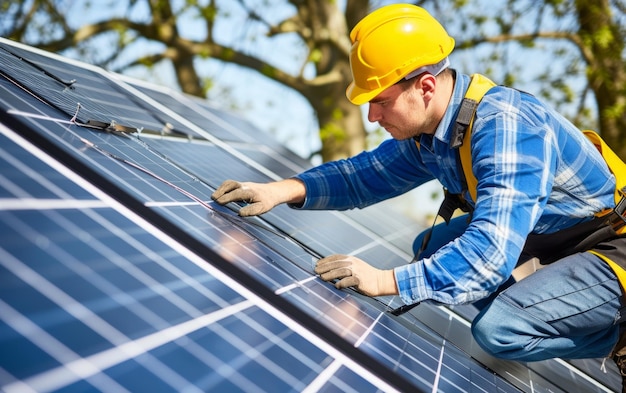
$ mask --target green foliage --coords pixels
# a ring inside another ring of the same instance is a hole
[[[529,38],[527,39],[521,39],[518,41],[521,46],[525,48],[534,48],[536,47],[536,43],[533,39]]]
[[[345,130],[340,126],[341,120],[345,117],[341,109],[335,107],[332,110],[330,117],[332,120],[326,123],[320,130],[320,137],[322,141],[333,141],[333,143],[339,143],[345,141],[347,137]]]
[[[622,102],[622,103],[617,102],[613,105],[608,107],[603,111],[602,115],[605,116],[610,119],[617,119],[623,116],[626,111],[626,104]]]
[[[467,0],[453,0],[453,7],[456,8],[460,8],[465,6],[468,5],[469,1]]]
[[[335,108],[332,112],[332,116],[331,116],[333,120],[342,120],[344,117],[344,115],[340,108]]]
[[[4,2],[0,2],[0,13],[6,13],[9,11],[10,7],[14,6],[14,4],[12,2],[8,1],[2,1]]]
[[[202,88],[205,96],[208,96],[208,92],[214,87],[214,79],[209,77],[205,77],[203,78],[202,79]]]
[[[592,39],[593,43],[598,46],[604,48],[608,48],[612,44],[615,39],[611,30],[610,26],[602,26],[594,35],[593,33]]]
[[[225,61],[227,61],[235,56],[235,51],[230,48],[224,48],[221,53],[222,57]]]
[[[204,7],[199,7],[198,9],[200,14],[203,19],[207,21],[214,22],[216,19],[218,15],[218,11],[215,7],[211,6],[208,6]],[[194,3],[198,3],[195,0]]]
[[[272,66],[268,64],[267,64],[265,65],[264,65],[261,71],[262,74],[272,79],[276,73],[276,69]]]
[[[322,59],[322,54],[321,50],[315,48],[310,52],[309,57],[309,61],[315,63],[319,63]]]
[[[516,84],[516,79],[517,79],[515,74],[507,72],[508,73],[505,73],[503,80],[503,84],[509,86],[515,86]]]
[[[325,140],[326,141],[331,141],[334,143],[340,143],[346,140],[346,132],[335,123],[334,122],[330,122],[323,125],[320,129],[320,137],[323,144]]]
[[[211,57],[211,52],[208,46],[202,46],[201,50],[198,52],[198,56],[202,59],[207,59]]]
[[[139,58],[138,63],[141,65],[147,68],[153,68],[154,64],[154,62],[149,58],[144,57],[140,59]]]

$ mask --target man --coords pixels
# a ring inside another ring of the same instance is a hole
[[[436,177],[451,194],[462,194],[472,210],[471,219],[454,220],[450,228],[462,227],[458,236],[444,233],[432,239],[438,241],[412,263],[383,271],[354,256],[332,255],[318,261],[315,271],[326,281],[336,280],[336,288],[354,287],[368,296],[397,295],[408,305],[428,300],[446,304],[481,303],[482,310],[473,322],[472,333],[482,349],[497,357],[529,362],[558,357],[568,359],[606,357],[613,353],[620,334],[622,291],[615,271],[626,267],[626,238],[603,238],[587,247],[596,251],[611,250],[614,262],[610,266],[598,252],[575,252],[573,245],[586,236],[596,213],[614,207],[615,180],[598,150],[566,119],[529,94],[501,86],[490,88],[477,107],[471,134],[471,167],[477,180],[475,201],[471,200],[458,164],[459,151],[451,146],[455,122],[471,78],[448,68],[454,41],[424,9],[403,3],[382,7],[364,18],[352,31],[351,65],[353,80],[346,92],[351,102],[358,105],[369,103],[368,121],[379,123],[394,137],[373,150],[345,160],[326,163],[291,178],[265,184],[226,180],[211,197],[219,203],[246,201],[239,214],[243,216],[263,214],[282,202],[299,209],[358,209],[406,192]],[[554,262],[516,283],[511,279],[512,272],[523,254],[551,258],[542,249],[562,252]]]

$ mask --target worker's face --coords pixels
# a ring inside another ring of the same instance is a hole
[[[378,122],[394,139],[401,140],[410,138],[425,133],[434,133],[434,128],[427,109],[428,103],[424,96],[424,92],[421,86],[421,80],[423,75],[409,81],[405,81],[391,86],[369,102],[368,119],[371,122]]]

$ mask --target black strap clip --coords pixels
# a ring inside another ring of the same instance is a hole
[[[626,196],[622,195],[621,199],[619,201],[613,209],[613,215],[612,213],[611,223],[613,227],[616,231],[625,225],[626,225]]]
[[[451,134],[450,145],[453,149],[459,148],[463,143],[465,135],[475,113],[476,109],[478,105],[478,101],[468,98],[464,98],[458,113],[452,135]]]

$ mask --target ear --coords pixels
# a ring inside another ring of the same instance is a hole
[[[415,87],[421,90],[425,100],[430,100],[433,98],[436,88],[437,84],[437,80],[435,76],[429,73],[426,73],[420,76],[416,82],[417,86]]]

